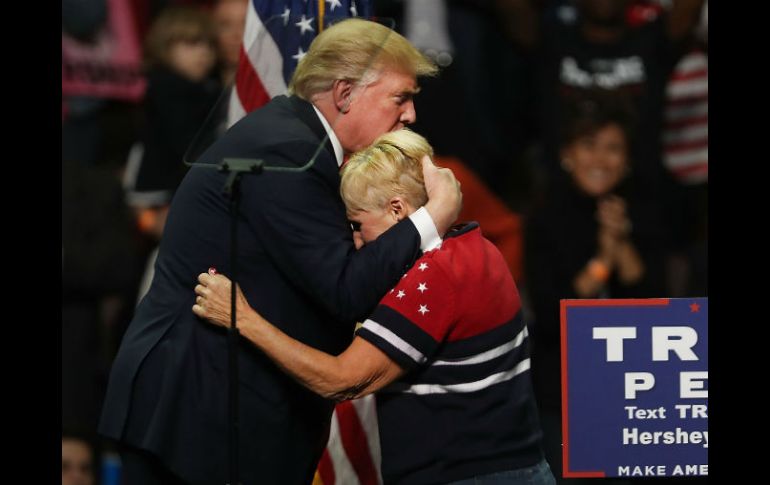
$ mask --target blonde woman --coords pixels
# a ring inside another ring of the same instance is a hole
[[[302,385],[327,399],[346,400],[376,392],[384,483],[395,483],[554,484],[554,479],[541,451],[539,426],[529,372],[529,340],[517,288],[499,250],[484,238],[476,222],[454,227],[425,252],[386,295],[360,327],[349,347],[336,356],[308,346],[284,333],[249,306],[242,293],[238,292],[237,323],[241,334]],[[358,248],[364,248],[427,201],[420,160],[433,154],[425,138],[405,129],[380,136],[371,147],[353,155],[343,170],[341,189]],[[230,326],[230,281],[222,274],[201,273],[193,312],[219,326]]]

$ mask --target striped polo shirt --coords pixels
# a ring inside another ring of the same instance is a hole
[[[382,452],[382,472],[385,483],[420,484],[441,483],[493,472],[531,466],[541,460],[540,431],[529,372],[530,360],[528,330],[522,319],[519,293],[502,255],[483,235],[475,222],[448,233],[439,249],[426,252],[382,300],[369,319],[359,328],[357,335],[372,343],[405,369],[406,375],[377,393],[378,417]]]

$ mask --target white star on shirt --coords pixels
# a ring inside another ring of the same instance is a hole
[[[303,14],[300,21],[294,24],[301,29],[300,35],[304,35],[305,31],[309,31],[314,32],[314,28],[312,27],[311,23],[314,19],[315,18],[306,19],[305,15]]]
[[[399,290],[399,291],[396,297],[400,299],[404,297],[405,296],[405,292],[403,290]]]
[[[298,49],[298,53],[291,57],[299,62],[306,54],[303,50],[301,46]]]
[[[396,288],[394,288],[390,290],[389,293],[393,293],[395,289]]]
[[[420,283],[417,289],[422,293],[428,289],[428,288],[426,285],[426,283]]]
[[[423,262],[422,264],[421,262],[418,269],[421,271],[423,271],[429,267],[427,263]]]
[[[352,16],[357,17],[358,15],[358,14],[355,3],[351,1],[351,5],[350,10]]]
[[[418,311],[419,312],[420,312],[424,317],[425,313],[429,312],[429,308],[428,310],[427,305],[420,305],[420,307]]]
[[[283,19],[284,26],[286,26],[288,24],[290,12],[290,8],[288,7],[286,7],[282,15],[281,16]]]
[[[326,0],[326,2],[330,4],[330,11],[332,11],[333,12],[335,7],[341,7],[341,5],[340,0]]]

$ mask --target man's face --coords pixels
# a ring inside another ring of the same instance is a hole
[[[376,81],[365,86],[354,88],[350,98],[349,111],[345,116],[345,129],[338,134],[341,143],[345,151],[350,153],[367,147],[378,137],[385,133],[399,129],[416,121],[416,114],[412,97],[419,91],[415,75],[385,69]]]

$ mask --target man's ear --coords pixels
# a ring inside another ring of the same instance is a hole
[[[408,215],[406,213],[407,209],[406,204],[402,197],[398,196],[395,196],[390,199],[389,204],[389,208],[390,212],[398,222],[403,219]]]
[[[335,105],[340,112],[345,113],[349,112],[354,85],[351,81],[338,79],[333,82],[332,93]]]

